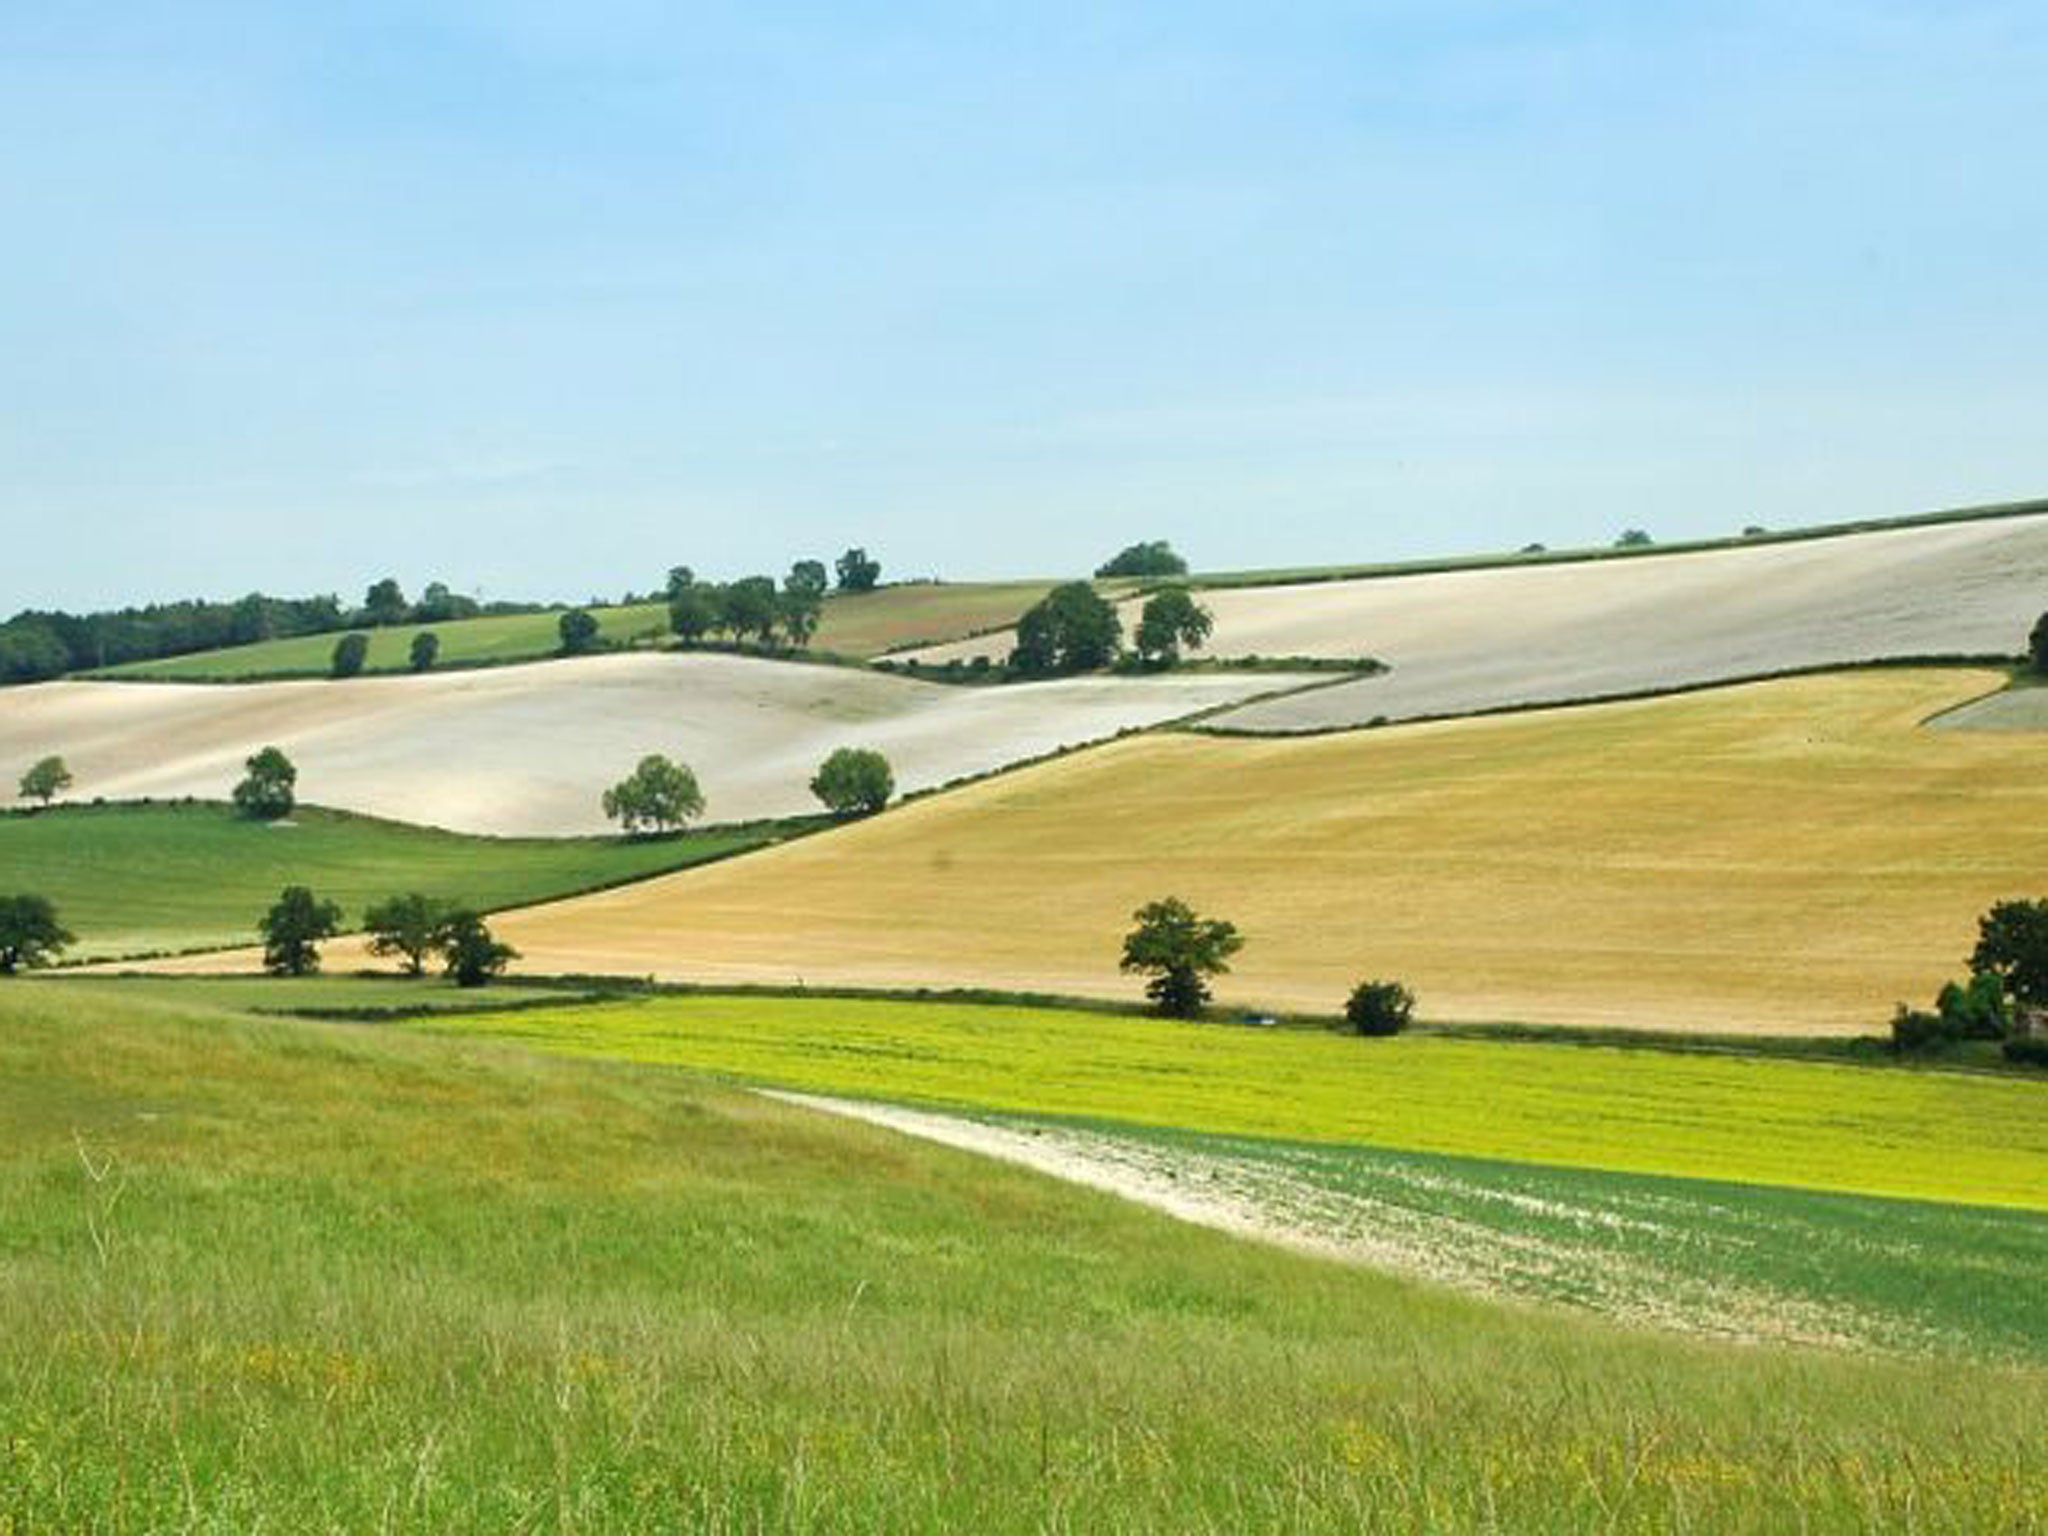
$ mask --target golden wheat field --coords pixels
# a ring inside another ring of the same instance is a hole
[[[900,808],[874,820],[726,864],[502,917],[527,971],[612,972],[705,980],[1030,988],[1115,997],[1138,991],[1114,964],[1131,908],[1169,892],[1238,923],[1249,942],[1218,994],[1227,1002],[1332,1011],[1361,976],[1400,976],[1418,990],[1426,1017],[1765,1032],[1854,1032],[1882,1027],[1895,1000],[1923,998],[1962,965],[1979,911],[1992,899],[2048,890],[2048,783],[2028,738],[1922,729],[1922,719],[1999,682],[1981,671],[1879,671],[1801,679],[1639,702],[1292,740],[1155,736],[1126,741]]]

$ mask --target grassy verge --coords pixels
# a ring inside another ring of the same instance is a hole
[[[268,1021],[24,983],[0,989],[0,1528],[37,1529],[797,1531],[1810,1531],[2038,1529],[2048,1470],[2032,1450],[2048,1392],[2040,1373],[1687,1343],[1463,1299],[1225,1239],[1020,1172],[662,1073],[557,1060],[381,1030]]]
[[[222,804],[70,806],[45,812],[0,815],[0,865],[7,888],[47,895],[80,942],[69,958],[84,959],[157,954],[254,942],[256,920],[287,883],[303,884],[341,904],[352,925],[366,904],[411,889],[488,911],[616,884],[752,849],[808,825],[764,823],[694,832],[672,839],[512,839],[477,837],[313,808],[301,808],[288,824],[265,824],[238,817]]]
[[[821,999],[666,997],[433,1022],[420,1027],[509,1040],[561,1054],[676,1066],[788,1087],[965,1108],[1112,1119],[1146,1125],[1861,1193],[2048,1209],[2048,1090],[2034,1082],[1946,1073],[1879,1073],[1821,1063],[1421,1037],[1374,1041],[1305,1032],[1180,1024],[1120,1015],[961,1005]]]

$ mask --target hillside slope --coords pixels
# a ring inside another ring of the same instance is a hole
[[[891,758],[901,791],[921,788],[1295,684],[1303,679],[1244,674],[1089,679],[978,689],[948,687],[868,672],[709,654],[638,654],[419,676],[239,685],[62,682],[10,691],[0,709],[0,770],[17,773],[48,751],[66,756],[81,798],[225,797],[249,752],[274,742],[299,764],[302,800],[462,832],[504,835],[573,835],[607,830],[599,795],[647,752],[675,755],[695,768],[712,820],[730,822],[816,810],[806,784],[822,759],[839,745],[878,747]]]
[[[1429,1017],[1797,1033],[1882,1030],[1896,1000],[1923,1000],[1963,965],[1980,911],[1998,897],[2040,895],[2048,859],[2048,785],[2028,737],[1921,729],[1920,720],[1997,682],[1986,672],[1877,671],[1756,685],[1648,701],[1281,741],[1176,735],[1114,744],[735,862],[506,917],[501,927],[536,968],[739,981],[996,986],[1102,996],[1137,994],[1116,968],[1119,939],[1139,903],[1173,892],[1240,925],[1249,942],[1218,993],[1234,1003],[1335,1012],[1355,981],[1375,975],[1406,979]]]
[[[1217,655],[1378,657],[1392,670],[1348,685],[1244,707],[1217,719],[1217,727],[1283,733],[1363,724],[1379,716],[1400,720],[1657,690],[1879,658],[2017,654],[2048,600],[2048,514],[1884,530],[1796,542],[1617,560],[1401,575],[1374,579],[1205,591],[1201,597],[1216,619],[1210,652]],[[1008,636],[922,651],[927,659],[1008,651]]]

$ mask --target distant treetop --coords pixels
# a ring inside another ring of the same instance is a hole
[[[1095,570],[1097,578],[1120,577],[1145,577],[1185,575],[1189,569],[1186,561],[1176,553],[1165,539],[1131,544]]]

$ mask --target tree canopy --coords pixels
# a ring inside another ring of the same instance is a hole
[[[1397,981],[1371,980],[1359,983],[1346,1002],[1345,1020],[1356,1033],[1367,1036],[1389,1036],[1402,1032],[1411,1021],[1415,1000],[1408,987]]]
[[[409,659],[411,669],[416,672],[424,672],[432,669],[438,659],[440,644],[438,635],[433,630],[422,630],[414,635],[410,644]]]
[[[1979,940],[1969,962],[1973,972],[1988,972],[1997,976],[2014,1000],[2033,1007],[2048,1006],[2048,900],[2012,900],[1996,903],[1980,919]]]
[[[1169,665],[1179,660],[1182,649],[1197,650],[1205,644],[1213,628],[1213,617],[1185,587],[1175,586],[1160,591],[1146,601],[1134,636],[1135,646],[1141,657],[1154,664]]]
[[[757,575],[739,579],[724,590],[725,626],[738,637],[754,636],[764,645],[772,641],[781,613],[779,598],[774,581],[770,577]]]
[[[62,756],[48,755],[36,762],[20,779],[18,789],[20,797],[37,799],[46,807],[58,795],[73,785],[73,777]]]
[[[362,612],[365,621],[378,627],[406,622],[412,610],[397,580],[391,576],[375,581],[366,591]]]
[[[1188,568],[1186,561],[1175,552],[1166,540],[1154,540],[1130,544],[1095,570],[1097,578],[1122,577],[1150,577],[1186,575]]]
[[[340,636],[332,650],[330,664],[330,676],[337,679],[354,677],[363,671],[370,643],[368,635],[359,631],[353,631]]]
[[[1145,991],[1163,1015],[1194,1018],[1211,996],[1205,978],[1229,971],[1228,961],[1245,943],[1235,926],[1227,921],[1200,918],[1185,902],[1174,896],[1143,905],[1132,914],[1136,925],[1125,937],[1120,970],[1152,974]]]
[[[369,936],[368,949],[373,955],[403,957],[408,974],[424,975],[427,957],[436,949],[438,934],[451,911],[447,903],[416,892],[391,897],[366,909],[362,925]]]
[[[853,547],[844,552],[835,563],[835,568],[839,590],[848,593],[866,592],[874,589],[878,582],[882,568],[880,562],[871,558],[863,547]]]
[[[296,767],[277,746],[266,746],[245,761],[245,777],[233,788],[232,801],[243,814],[257,819],[272,820],[289,815],[295,806]]]
[[[1115,661],[1121,644],[1121,621],[1115,609],[1088,582],[1073,582],[1055,588],[1023,615],[1017,627],[1017,640],[1010,659],[1012,667],[1026,675],[1054,675],[1099,669]]]
[[[646,830],[661,833],[680,829],[703,812],[705,801],[692,770],[658,753],[642,757],[631,775],[603,792],[601,804],[606,817],[619,822],[630,837]]]
[[[599,621],[586,610],[578,608],[564,612],[557,621],[561,654],[570,656],[586,654],[597,649],[599,638]]]
[[[895,792],[893,772],[885,756],[873,749],[843,747],[831,752],[810,782],[812,793],[834,813],[840,815],[872,814],[884,808]]]
[[[311,975],[319,970],[318,944],[339,932],[342,911],[335,903],[318,899],[306,886],[287,886],[257,925],[264,940],[264,966],[274,974],[293,976]]]
[[[471,911],[459,910],[448,914],[436,932],[435,942],[446,961],[446,973],[461,987],[479,987],[501,974],[519,954],[513,947],[496,939],[481,916]]]
[[[15,975],[19,970],[40,967],[75,941],[75,936],[62,926],[52,902],[37,893],[0,897],[0,975]]]

